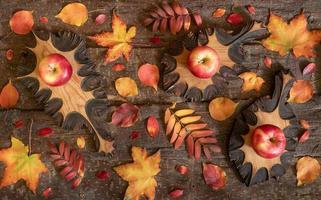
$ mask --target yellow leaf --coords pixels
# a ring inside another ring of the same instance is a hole
[[[70,3],[63,8],[58,15],[55,16],[55,17],[60,19],[65,23],[72,25],[78,26],[78,27],[83,25],[88,19],[88,13],[87,9],[85,5],[81,3]]]
[[[122,177],[126,181],[127,181],[129,185],[126,192],[124,199],[138,200],[142,196],[146,196],[150,200],[155,200],[155,190],[157,183],[154,177],[160,172],[160,151],[159,151],[152,155],[148,156],[146,149],[134,146],[132,149],[132,157],[134,162],[114,167],[114,169],[118,175]]]
[[[241,74],[240,73],[239,77],[244,80],[243,81],[242,92],[248,92],[252,90],[256,90],[254,91],[259,92],[264,82],[265,82],[264,79],[258,76],[257,75],[256,73],[252,72],[245,72]]]
[[[313,96],[313,87],[310,82],[311,81],[305,80],[296,80],[290,90],[288,102],[295,103],[305,103],[310,100]]]
[[[314,48],[321,40],[321,31],[317,30],[309,31],[307,28],[307,21],[303,13],[295,17],[288,23],[278,16],[270,13],[269,23],[267,27],[271,35],[267,39],[263,40],[263,46],[270,50],[278,52],[281,56],[285,56],[287,54],[292,50],[295,56],[298,57],[302,56],[309,57],[315,57]]]
[[[86,142],[84,137],[82,136],[81,136],[77,138],[77,146],[81,149],[83,149],[85,146]]]
[[[28,155],[28,146],[24,146],[24,144],[19,140],[13,137],[12,136],[11,141],[12,144],[10,148],[0,150],[0,161],[3,162],[6,166],[4,173],[3,178],[0,185],[1,188],[9,185],[14,184],[21,179],[25,180],[28,188],[35,193],[39,182],[40,174],[47,171],[46,166],[41,162],[40,158],[40,154],[36,154]]]
[[[194,110],[192,109],[181,109],[183,110],[179,110],[175,112],[175,115],[179,117],[181,117],[189,115],[194,113]]]
[[[112,25],[113,32],[106,32],[92,36],[89,36],[89,39],[95,41],[98,45],[109,48],[106,55],[105,59],[105,63],[111,62],[116,60],[122,55],[124,55],[125,59],[129,60],[130,53],[133,47],[129,44],[132,42],[132,38],[134,38],[136,34],[136,27],[133,26],[129,28],[128,33],[127,31],[127,27],[124,21],[114,12],[113,14]]]
[[[219,97],[212,100],[209,105],[209,110],[211,117],[215,120],[219,121],[223,121],[232,116],[237,106],[237,103],[233,102],[231,99],[224,97]]]
[[[297,177],[298,183],[297,181],[297,186],[300,186],[305,184],[314,182],[319,176],[320,174],[320,166],[319,162],[315,159],[311,157],[307,156],[300,158],[297,162],[296,167],[297,173]]]
[[[180,118],[181,123],[185,124],[189,124],[190,123],[195,122],[201,119],[201,116],[188,116],[190,117],[185,117],[181,119]]]
[[[134,96],[138,94],[138,89],[135,81],[129,77],[121,77],[123,78],[118,78],[115,82],[115,87],[120,96],[124,96],[122,97]]]

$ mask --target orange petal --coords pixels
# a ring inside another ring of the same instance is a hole
[[[159,133],[159,124],[157,120],[154,116],[150,116],[147,121],[147,130],[150,136],[152,137],[156,137]]]
[[[159,80],[159,71],[158,66],[147,63],[141,66],[140,67],[138,71],[138,76],[143,85],[147,86],[151,86],[152,87],[157,91],[157,87]]]
[[[17,11],[11,18],[9,22],[9,24],[11,28],[12,31],[17,34],[23,35],[27,34],[31,31],[34,24],[34,21],[32,13],[33,13],[32,11],[20,10],[22,11]]]
[[[12,49],[8,49],[6,52],[6,59],[8,60],[12,60],[14,55],[14,51]]]
[[[241,74],[240,73],[239,77],[244,80],[243,81],[242,92],[250,92],[248,91],[255,90],[257,92],[259,92],[262,86],[265,81],[261,77],[257,76],[257,74],[253,72],[245,72]]]
[[[82,25],[87,21],[88,17],[88,11],[85,5],[81,3],[72,3],[68,4],[61,10],[59,14],[54,17],[61,19],[64,23],[72,25],[78,26],[78,27]]]
[[[297,186],[299,186],[310,183],[314,182],[319,176],[320,174],[320,166],[319,162],[315,159],[311,157],[307,156],[300,158],[297,162],[296,166],[297,174]]]
[[[226,174],[224,170],[218,166],[213,164],[207,164],[203,163],[203,176],[207,185],[208,185],[214,190],[218,190],[224,188],[226,184],[227,180]]]
[[[299,138],[299,142],[302,143],[309,139],[310,133],[307,129]]]
[[[211,117],[215,120],[219,121],[223,121],[232,116],[238,104],[234,102],[230,99],[225,97],[219,97],[212,100],[209,105],[209,110]]]
[[[19,98],[19,94],[17,90],[13,85],[11,81],[9,81],[9,82],[2,90],[0,94],[0,106],[3,108],[10,108],[14,107],[17,103]]]
[[[122,71],[126,69],[125,65],[121,64],[115,64],[112,68],[113,71],[118,71],[116,72],[121,71]]]
[[[213,12],[212,16],[215,17],[221,17],[225,14],[226,10],[223,8],[218,8]]]
[[[311,81],[305,80],[298,80],[296,81],[295,81],[290,91],[290,95],[288,101],[288,102],[295,103],[304,103],[308,101],[312,98],[313,94],[313,87],[310,82]]]

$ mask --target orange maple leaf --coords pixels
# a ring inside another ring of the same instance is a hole
[[[270,16],[268,25],[268,29],[271,34],[267,39],[263,40],[263,46],[270,50],[279,52],[280,55],[283,56],[287,54],[292,50],[295,56],[298,57],[302,56],[309,57],[315,57],[314,48],[321,40],[321,30],[315,30],[309,31],[307,28],[307,21],[303,13],[295,17],[288,23],[284,21],[281,17],[270,13]]]
[[[105,63],[111,62],[116,60],[122,55],[124,55],[126,60],[129,60],[130,53],[132,49],[132,47],[130,44],[132,40],[132,38],[134,38],[136,34],[136,27],[133,26],[129,28],[128,33],[127,31],[127,27],[124,21],[114,12],[113,14],[112,25],[113,32],[104,32],[100,34],[97,34],[93,36],[89,36],[88,38],[94,41],[99,45],[105,47],[109,47],[105,59]]]
[[[28,155],[28,146],[26,146],[19,140],[11,136],[11,142],[12,144],[10,148],[0,150],[0,161],[3,162],[6,166],[4,173],[3,179],[1,181],[0,188],[13,184],[14,184],[21,179],[25,180],[28,188],[35,193],[38,185],[40,173],[47,172],[46,166],[41,162],[40,158],[40,154],[36,154]]]
[[[134,162],[122,165],[114,168],[118,175],[119,175],[125,180],[129,183],[124,199],[139,200],[140,196],[144,195],[150,200],[154,200],[155,196],[155,190],[157,183],[154,177],[160,172],[160,151],[159,151],[152,155],[148,157],[146,149],[134,146],[132,149],[132,157]]]

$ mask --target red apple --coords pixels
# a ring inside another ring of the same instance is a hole
[[[46,56],[40,61],[38,69],[40,78],[48,85],[51,86],[59,86],[63,85],[68,82],[72,75],[72,67],[68,60],[63,56],[59,54],[51,54],[47,56]]]
[[[269,124],[265,124],[257,127],[253,130],[252,138],[252,146],[256,153],[265,158],[269,159],[277,157],[283,153],[285,149],[286,144],[286,140],[285,136],[283,132],[279,127]]]
[[[220,61],[219,57],[217,53],[213,48],[206,46],[200,46],[193,49],[188,56],[187,65],[192,74],[197,77],[206,79],[211,77],[219,70],[220,66]]]

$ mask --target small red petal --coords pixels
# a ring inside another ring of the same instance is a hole
[[[161,38],[158,36],[152,36],[154,37],[150,38],[150,42],[156,45],[160,45],[161,43]]]
[[[238,13],[233,13],[229,15],[226,20],[228,20],[226,21],[232,25],[239,25],[243,23],[244,19],[242,15]]]
[[[46,198],[48,198],[51,194],[52,196],[52,189],[53,188],[50,187],[46,188],[44,191],[43,189],[42,195]]]
[[[49,135],[53,133],[53,132],[52,128],[45,127],[47,128],[43,128],[37,131],[37,135],[41,137],[44,137]]]
[[[306,75],[311,74],[315,72],[316,68],[317,67],[315,63],[310,63],[304,68],[303,73],[303,75]]]
[[[310,133],[307,129],[300,137],[299,140],[300,143],[302,143],[309,139]]]
[[[99,14],[95,19],[95,23],[96,25],[100,25],[104,23],[106,21],[107,17],[105,14]]]
[[[130,135],[130,139],[134,140],[135,139],[139,137],[140,133],[141,132],[136,131],[132,131]]]
[[[187,174],[189,170],[188,167],[187,167],[183,165],[176,165],[175,170],[176,168],[176,172],[177,170],[180,174],[184,175]]]
[[[113,71],[118,71],[116,72],[121,71],[122,71],[126,69],[125,65],[121,64],[115,64],[112,68]]]
[[[156,118],[154,117],[156,116],[150,116],[147,121],[147,128],[148,134],[152,137],[156,137],[159,133],[160,127],[159,129],[159,124]]]
[[[14,122],[15,129],[16,127],[18,129],[23,127],[24,125],[24,120],[20,119],[22,120],[18,120]]]
[[[184,194],[184,190],[180,189],[176,189],[172,190],[169,194],[170,197],[174,199],[176,199],[180,197]]]
[[[254,15],[256,12],[255,7],[254,6],[250,4],[251,5],[246,6],[247,9],[250,14]]]
[[[308,121],[302,119],[302,120],[299,121],[301,126],[305,129],[309,129],[310,127],[310,125]]]
[[[271,68],[272,64],[272,59],[270,57],[266,56],[265,56],[263,61],[265,66],[269,68]]]
[[[12,60],[14,55],[14,51],[12,49],[8,49],[6,52],[6,59],[8,60]]]
[[[99,171],[96,173],[96,177],[101,180],[105,180],[109,178],[110,176],[110,174],[106,171]]]
[[[48,23],[48,21],[49,21],[47,17],[42,16],[42,17],[39,18],[39,21],[42,23]]]

